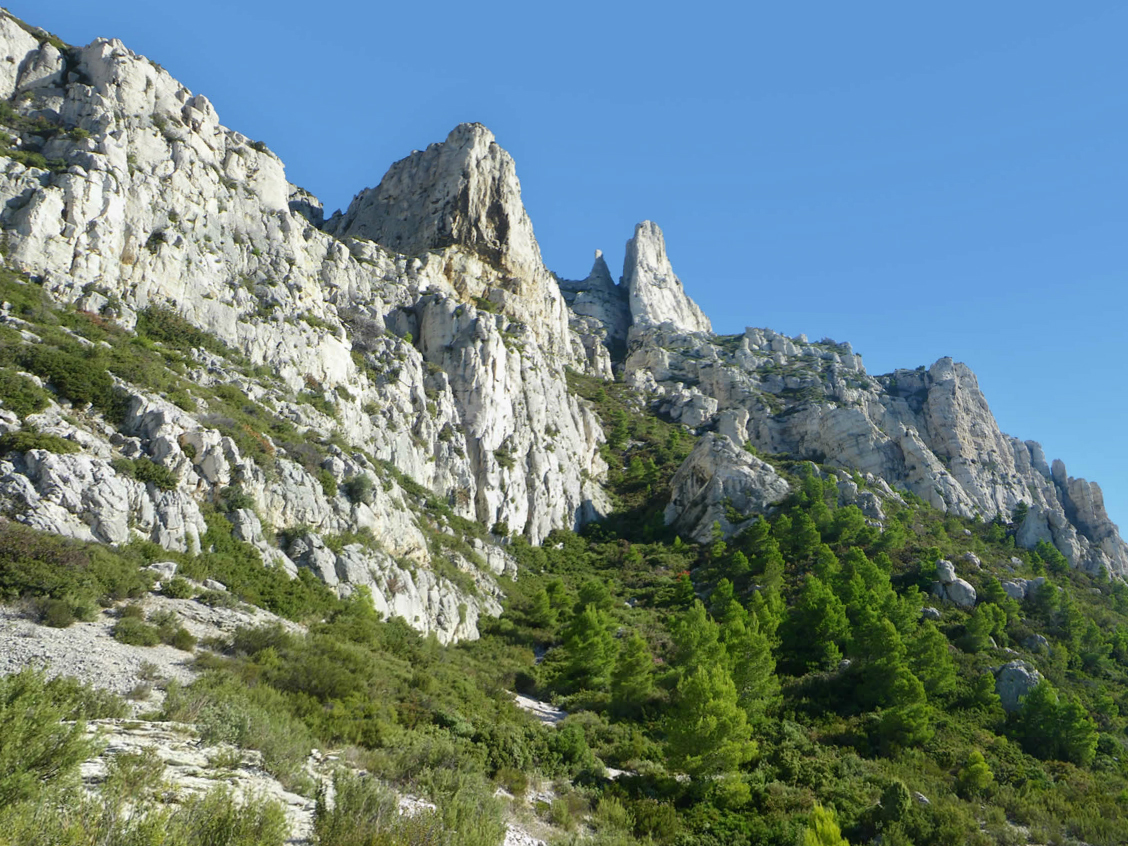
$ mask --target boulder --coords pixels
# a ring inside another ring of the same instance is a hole
[[[945,597],[948,601],[957,606],[964,609],[972,609],[976,603],[977,595],[973,586],[963,579],[957,578],[952,583],[944,586]]]
[[[671,484],[671,500],[664,513],[665,524],[675,526],[678,532],[699,543],[706,543],[711,539],[714,523],[719,523],[726,538],[734,535],[747,525],[755,514],[763,513],[789,493],[790,486],[771,466],[735,444],[727,437],[709,432],[700,440],[675,474]],[[749,518],[732,521],[733,512]]]
[[[1042,676],[1032,665],[1025,661],[1015,660],[1006,664],[997,672],[995,689],[1000,698],[1003,707],[1009,714],[1020,710],[1022,699],[1042,681]]]
[[[148,565],[147,569],[156,574],[157,578],[162,582],[173,578],[176,574],[178,566],[176,562],[169,561],[158,562]]]
[[[942,585],[949,585],[956,581],[955,569],[952,562],[941,558],[936,564],[938,579]]]

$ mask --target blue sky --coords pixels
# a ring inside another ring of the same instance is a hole
[[[110,35],[159,62],[191,89],[209,96],[226,125],[266,142],[286,163],[290,179],[319,195],[330,211],[379,180],[390,162],[440,139],[459,121],[482,121],[513,155],[545,261],[563,277],[586,276],[594,248],[602,248],[615,272],[635,223],[650,218],[662,225],[676,272],[722,333],[749,325],[850,341],[874,374],[951,356],[972,366],[1004,432],[1041,442],[1072,474],[1100,482],[1112,518],[1128,530],[1128,461],[1123,422],[1128,416],[1128,50],[1128,5],[1120,3],[893,3],[450,3],[294,3],[289,0],[155,4],[147,0],[9,0],[10,11],[77,44]]]

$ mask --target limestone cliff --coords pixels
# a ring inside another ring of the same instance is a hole
[[[383,586],[393,560],[431,561],[436,527],[384,466],[413,481],[457,514],[489,527],[504,525],[538,543],[552,528],[575,526],[604,510],[599,422],[566,390],[565,366],[588,367],[554,278],[544,267],[520,195],[512,160],[480,125],[458,126],[446,141],[393,167],[387,178],[382,222],[358,214],[320,230],[321,205],[312,195],[286,182],[284,166],[265,146],[223,126],[211,103],[114,39],[62,50],[0,13],[0,52],[10,58],[0,79],[10,149],[0,161],[0,193],[6,265],[49,294],[56,306],[93,314],[129,330],[154,309],[168,310],[212,336],[231,356],[195,349],[191,382],[205,390],[229,384],[316,444],[307,448],[258,433],[273,460],[269,469],[223,434],[223,417],[201,393],[196,411],[184,412],[145,384],[121,382],[135,409],[121,425],[92,410],[80,420],[63,400],[29,422],[7,416],[8,431],[33,425],[83,446],[80,455],[13,455],[0,464],[0,503],[6,513],[42,528],[115,544],[139,534],[174,549],[193,549],[204,528],[200,508],[234,485],[250,498],[255,511],[236,518],[237,530],[280,567],[309,566],[347,591],[357,584]],[[298,525],[318,536],[369,530],[380,546],[363,566],[354,558],[328,566],[271,544],[265,538]],[[445,638],[473,634],[474,625],[449,612],[467,599],[441,579],[415,593],[421,598],[402,615]],[[176,474],[177,488],[162,492],[115,472],[119,458],[150,460]],[[327,475],[343,485],[358,476],[383,477],[370,501],[357,503],[328,487]],[[7,327],[34,333],[35,327],[5,311]],[[472,561],[455,555],[455,563],[478,574]]]
[[[675,480],[666,518],[694,539],[706,539],[715,520],[732,533],[744,524],[730,515],[768,510],[787,486],[743,445],[837,467],[840,495],[879,522],[883,500],[908,490],[941,509],[989,518],[1029,505],[1016,540],[1027,547],[1047,539],[1079,567],[1128,574],[1128,549],[1105,514],[1100,488],[1048,465],[1039,445],[1001,433],[969,368],[950,360],[873,378],[850,346],[754,329],[719,338],[673,271],[661,229],[649,220],[636,226],[617,284],[600,253],[584,281],[561,281],[545,267],[521,195],[514,162],[485,127],[471,123],[393,165],[381,181],[326,221],[318,198],[288,182],[281,162],[265,146],[223,126],[211,103],[114,39],[66,48],[0,12],[0,121],[6,134],[0,149],[1,342],[4,378],[30,385],[48,399],[31,412],[6,401],[0,412],[0,436],[18,436],[0,457],[0,515],[49,531],[116,545],[139,537],[178,551],[197,551],[217,512],[270,566],[312,572],[341,593],[369,587],[378,607],[446,640],[474,636],[478,614],[497,612],[501,578],[514,572],[501,535],[516,532],[539,544],[554,528],[579,526],[607,511],[600,420],[568,387],[567,368],[627,381],[655,411],[706,434]],[[67,389],[59,363],[81,361],[101,382],[100,394]]]
[[[1067,477],[1060,461],[1051,472],[1040,445],[1002,434],[969,367],[944,357],[930,367],[871,377],[849,344],[786,337],[767,329],[748,329],[741,335],[706,339],[668,327],[634,331],[625,365],[626,379],[651,396],[657,410],[695,429],[714,428],[739,443],[860,472],[917,495],[935,507],[967,517],[1009,517],[1021,501],[1030,507],[1016,538],[1022,546],[1033,547],[1039,539],[1052,542],[1074,566],[1128,575],[1128,548],[1105,513],[1099,486]]]

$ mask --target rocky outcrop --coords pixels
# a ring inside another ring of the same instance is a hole
[[[669,324],[678,331],[709,333],[713,330],[710,321],[699,308],[685,293],[681,282],[675,274],[667,254],[662,231],[654,222],[644,221],[636,226],[634,236],[627,243],[623,274],[623,285],[627,289],[632,326],[658,326]]]
[[[804,336],[790,338],[766,329],[747,328],[742,335],[708,339],[667,324],[661,327],[633,326],[624,367],[626,381],[651,397],[654,409],[694,429],[714,428],[767,453],[783,453],[852,471],[914,493],[933,506],[966,517],[1009,517],[1019,503],[1027,503],[1028,514],[1017,532],[1017,543],[1031,549],[1040,539],[1052,543],[1077,568],[1128,575],[1128,549],[1105,513],[1098,486],[1067,477],[1063,465],[1052,471],[1039,444],[1002,434],[970,369],[945,357],[928,369],[902,370],[876,378],[869,375],[850,345],[827,340],[812,343]]]
[[[366,238],[398,254],[417,255],[458,246],[473,253],[500,271],[497,281],[496,305],[527,323],[542,345],[558,356],[567,356],[569,348],[567,313],[555,279],[544,266],[531,222],[523,206],[514,161],[483,125],[474,123],[457,126],[443,143],[437,143],[394,164],[377,187],[360,192],[344,214],[336,214],[325,223],[325,230],[340,237]]]
[[[725,537],[732,537],[790,492],[790,486],[770,465],[737,446],[728,437],[711,433],[702,437],[675,474],[671,484],[671,499],[664,514],[666,525],[673,525],[680,533],[700,544],[711,540],[714,524],[719,524]]]
[[[459,587],[430,570],[403,567],[389,554],[357,544],[347,545],[338,552],[331,551],[317,534],[309,534],[297,538],[289,544],[287,553],[297,565],[310,570],[329,586],[349,594],[360,586],[368,589],[376,610],[386,616],[398,616],[423,633],[434,633],[441,644],[477,637],[479,616],[497,616],[501,613],[500,593],[493,581],[470,561],[461,562],[465,580],[475,585],[472,592]],[[501,556],[502,567],[512,562]]]
[[[1034,597],[1037,592],[1046,581],[1045,577],[1039,577],[1032,579],[1026,579],[1018,578],[1001,582],[1004,591],[1013,599],[1020,602]]]
[[[1022,699],[1042,681],[1042,676],[1028,661],[1017,660],[1007,663],[997,671],[995,689],[1000,698],[1003,707],[1009,714],[1021,709]]]
[[[973,608],[976,602],[977,595],[973,586],[965,580],[957,576],[952,562],[942,559],[936,564],[938,579],[933,585],[932,592],[936,597],[966,610]]]
[[[591,272],[583,281],[559,280],[560,290],[572,313],[572,326],[589,350],[594,345],[602,346],[606,352],[617,350],[625,343],[631,319],[625,288],[614,283],[601,251],[597,250]]]
[[[55,299],[132,328],[146,308],[165,306],[218,339],[246,363],[199,349],[193,353],[192,380],[203,387],[229,384],[293,422],[301,438],[342,444],[296,460],[265,434],[266,449],[278,458],[266,469],[218,431],[204,402],[196,413],[186,414],[138,385],[123,385],[138,404],[122,427],[93,415],[79,426],[68,408],[55,408],[50,431],[83,445],[80,455],[13,455],[0,465],[0,507],[32,526],[117,544],[139,534],[173,549],[194,550],[203,527],[199,505],[237,485],[254,505],[231,514],[237,532],[270,562],[296,573],[296,564],[267,538],[298,524],[325,535],[367,530],[387,554],[426,567],[431,555],[414,501],[381,469],[384,463],[423,486],[460,516],[524,533],[535,543],[556,527],[574,527],[606,510],[598,419],[567,391],[565,366],[611,375],[609,358],[585,352],[553,277],[543,266],[511,159],[481,125],[460,125],[447,140],[394,165],[386,178],[320,232],[323,211],[317,198],[287,182],[282,164],[265,146],[223,126],[211,103],[114,39],[59,51],[0,12],[0,51],[10,58],[0,76],[0,97],[26,92],[14,107],[49,130],[30,134],[8,126],[16,147],[43,155],[48,171],[0,158],[0,218],[10,267],[29,274]],[[164,490],[123,477],[112,465],[122,459],[150,459],[175,474],[176,489]],[[423,602],[422,628],[442,632],[458,630],[445,603]],[[360,475],[383,480],[365,503],[328,490]],[[320,411],[294,399],[300,394],[321,399]],[[445,622],[424,618],[444,607]],[[255,366],[277,378],[263,381]],[[26,328],[5,312],[0,319]]]

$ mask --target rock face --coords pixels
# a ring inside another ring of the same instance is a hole
[[[631,320],[630,310],[625,289],[614,283],[602,252],[597,249],[591,273],[581,281],[559,280],[560,289],[573,315],[581,323],[573,325],[581,335],[596,339],[609,349],[614,349],[625,343]]]
[[[565,354],[569,344],[567,313],[557,284],[544,266],[529,218],[523,206],[514,161],[497,143],[491,132],[479,123],[456,126],[443,143],[434,144],[394,164],[377,187],[360,192],[343,215],[335,215],[326,222],[324,230],[343,238],[365,238],[399,254],[416,255],[460,246],[501,271],[497,287],[508,296],[499,296],[498,306],[509,307],[537,333],[539,342],[557,354]]]
[[[711,333],[711,323],[701,310],[685,293],[681,282],[675,274],[667,255],[663,233],[654,222],[644,221],[636,226],[633,238],[627,242],[622,282],[628,293],[632,326],[659,326],[670,323],[677,331]]]
[[[1030,507],[1015,540],[1030,549],[1041,539],[1050,542],[1077,568],[1128,575],[1128,548],[1107,516],[1098,486],[1068,477],[1060,461],[1051,469],[1039,444],[1002,434],[970,369],[945,357],[927,369],[903,370],[872,378],[849,344],[786,337],[770,330],[751,328],[737,336],[707,338],[669,324],[633,324],[623,371],[626,381],[650,396],[654,409],[693,429],[715,429],[768,453],[783,453],[851,471],[917,495],[936,508],[967,517],[1009,517],[1021,501]]]
[[[712,536],[714,523],[718,523],[726,538],[735,534],[789,493],[789,485],[771,466],[737,446],[728,437],[711,433],[702,437],[676,473],[671,484],[671,500],[665,511],[665,523],[676,527],[680,533],[699,543],[707,543]]]
[[[1020,710],[1022,699],[1042,681],[1042,675],[1029,663],[1021,660],[1016,660],[1008,663],[999,670],[996,676],[996,692],[999,696],[1003,707],[1009,714]]]
[[[103,370],[121,405],[112,414],[51,388],[55,400],[26,418],[0,407],[0,431],[62,439],[67,449],[10,451],[0,459],[0,516],[87,541],[117,544],[140,538],[189,554],[199,549],[215,509],[270,567],[315,572],[342,595],[366,585],[380,608],[446,640],[475,636],[477,615],[497,611],[498,579],[513,575],[509,558],[483,529],[520,533],[536,544],[558,527],[574,528],[607,512],[602,428],[593,410],[568,389],[568,368],[605,378],[621,375],[655,411],[705,436],[676,476],[667,519],[694,539],[707,540],[716,521],[730,534],[786,493],[784,481],[742,446],[830,465],[843,503],[857,505],[872,523],[884,520],[883,504],[905,489],[954,514],[990,518],[1029,505],[1016,539],[1024,547],[1048,540],[1076,566],[1128,575],[1128,549],[1108,519],[1099,486],[1071,477],[1036,444],[1001,434],[969,368],[945,358],[926,369],[871,377],[849,345],[756,329],[720,339],[674,275],[660,228],[648,221],[636,226],[617,285],[599,254],[586,280],[560,283],[543,264],[511,158],[481,124],[463,124],[443,140],[394,164],[380,183],[326,222],[320,201],[287,180],[283,164],[266,146],[222,125],[211,103],[114,39],[61,49],[0,12],[0,94],[15,110],[1,121],[19,158],[0,156],[0,231],[5,246],[0,284],[23,286],[48,307],[72,309],[119,340],[157,320],[179,322],[152,343],[168,366],[157,376],[144,368]],[[0,306],[0,328],[13,344],[75,347],[93,364],[111,341],[35,322],[35,315],[7,301]],[[461,531],[459,519],[477,522],[472,553],[442,540]],[[949,601],[969,601],[957,578],[941,587]],[[437,573],[438,556],[463,574],[452,580]],[[195,334],[207,341],[177,346],[176,337]],[[364,545],[332,542],[361,535]]]
[[[426,567],[432,555],[427,518],[391,471],[417,483],[459,515],[492,527],[500,523],[538,543],[552,528],[576,526],[606,510],[598,419],[566,388],[566,366],[610,375],[609,359],[588,360],[553,277],[543,266],[510,158],[481,125],[458,126],[446,141],[396,164],[377,190],[362,193],[353,209],[328,225],[337,237],[319,231],[321,203],[286,180],[282,164],[265,146],[223,126],[209,101],[114,39],[62,51],[35,38],[0,11],[0,51],[10,58],[0,76],[0,98],[26,91],[14,107],[50,128],[33,134],[8,126],[15,147],[43,155],[49,171],[0,158],[0,223],[7,246],[7,267],[34,278],[56,303],[97,313],[129,330],[152,307],[168,308],[245,358],[245,366],[198,348],[188,365],[193,383],[207,389],[226,384],[256,403],[266,403],[311,441],[345,444],[295,458],[263,434],[272,468],[247,455],[213,423],[224,418],[205,407],[187,414],[143,385],[120,385],[133,399],[124,425],[54,405],[27,423],[81,445],[77,455],[13,454],[0,464],[0,512],[42,529],[113,544],[140,535],[172,549],[193,551],[205,529],[199,505],[237,485],[253,506],[230,514],[237,536],[256,547],[265,560],[296,574],[298,565],[268,539],[274,531],[305,525],[321,536],[369,530],[382,553]],[[424,587],[404,612],[440,637],[472,635],[479,602],[441,579]],[[151,460],[175,475],[171,491],[129,479],[115,469],[122,459]],[[362,475],[377,481],[369,498],[360,502],[332,489]],[[345,568],[364,584],[384,582],[363,568]],[[22,332],[28,326],[4,311],[0,320]],[[323,400],[320,410],[294,399],[299,393]],[[383,596],[390,609],[407,601]],[[277,377],[264,382],[254,367]]]

